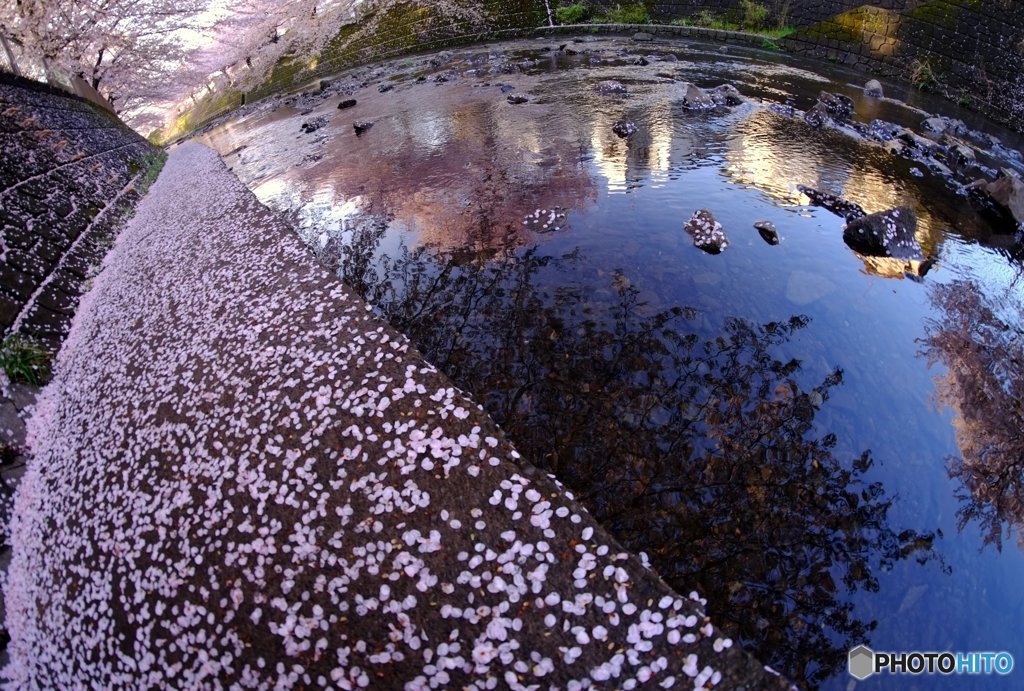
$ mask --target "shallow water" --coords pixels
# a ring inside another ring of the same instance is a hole
[[[446,54],[435,66],[420,57],[341,76],[324,94],[258,106],[204,136],[266,204],[292,218],[312,247],[433,361],[486,407],[529,459],[558,475],[631,548],[646,551],[663,576],[680,591],[698,590],[708,598],[714,618],[764,661],[805,685],[847,689],[846,650],[863,642],[878,650],[1007,650],[1023,661],[1024,561],[1017,540],[1024,511],[1019,482],[1024,284],[1021,244],[977,214],[952,180],[842,128],[813,129],[787,108],[808,109],[822,89],[853,96],[860,123],[877,118],[917,128],[927,110],[956,116],[1017,148],[1017,138],[915,93],[889,92],[917,104],[865,98],[855,84],[867,79],[814,64],[786,64],[778,54],[688,43],[586,39],[566,55],[551,41],[498,44]],[[861,257],[843,243],[841,218],[809,204],[798,183],[839,194],[872,213],[904,204],[916,210],[926,262]],[[708,87],[733,82],[750,102],[707,112],[685,111],[677,80]],[[682,226],[701,207],[712,211],[729,237],[730,246],[716,256],[699,251]],[[973,688],[1013,687],[1011,678],[928,679],[928,684]],[[609,78],[627,85],[628,97],[601,95],[594,87]],[[752,226],[772,220],[783,240],[771,247]],[[1005,151],[978,159],[989,168],[1021,165]],[[614,135],[611,124],[626,117],[639,127],[629,140]],[[330,122],[310,134],[299,128],[320,115]],[[375,121],[360,137],[351,130],[354,120]],[[335,109],[351,93],[360,103],[350,110]],[[510,105],[506,93],[528,95],[529,103]]]

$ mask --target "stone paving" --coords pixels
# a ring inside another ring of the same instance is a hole
[[[670,590],[638,557],[625,552],[558,483],[522,460],[492,420],[314,259],[293,232],[259,203],[208,148],[188,142],[172,152],[166,168],[116,243],[81,307],[27,432],[34,457],[19,489],[10,533],[14,553],[6,590],[11,662],[5,671],[15,687],[237,687],[512,688],[662,687],[785,688],[787,683],[742,651],[708,621],[698,594],[682,596]]]
[[[20,332],[36,339],[56,351],[70,326],[71,318],[92,265],[102,258],[107,237],[126,209],[136,204],[139,196],[132,183],[142,174],[145,156],[155,151],[149,143],[110,114],[81,99],[26,80],[0,74],[0,156],[4,162],[0,169],[0,332]]]

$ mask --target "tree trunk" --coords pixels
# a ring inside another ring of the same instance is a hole
[[[6,37],[2,34],[0,34],[0,47],[2,49],[13,74],[18,77],[22,76],[16,60]]]

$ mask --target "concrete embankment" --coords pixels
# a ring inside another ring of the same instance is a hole
[[[696,596],[679,596],[610,537],[563,488],[521,459],[489,417],[315,260],[290,229],[263,207],[208,148],[189,142],[172,152],[166,168],[119,239],[77,314],[29,430],[34,458],[18,492],[11,530],[13,558],[6,590],[12,682],[20,687],[331,687],[349,688],[665,686],[786,687],[713,626]]]

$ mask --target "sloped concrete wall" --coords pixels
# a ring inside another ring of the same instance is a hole
[[[108,112],[87,101],[37,83],[7,75],[0,75],[0,300],[0,335],[15,330],[36,338],[55,349],[62,341],[91,265],[102,258],[106,234],[119,215],[118,210],[134,205],[135,195],[130,183],[145,167],[144,159],[155,148]]]

